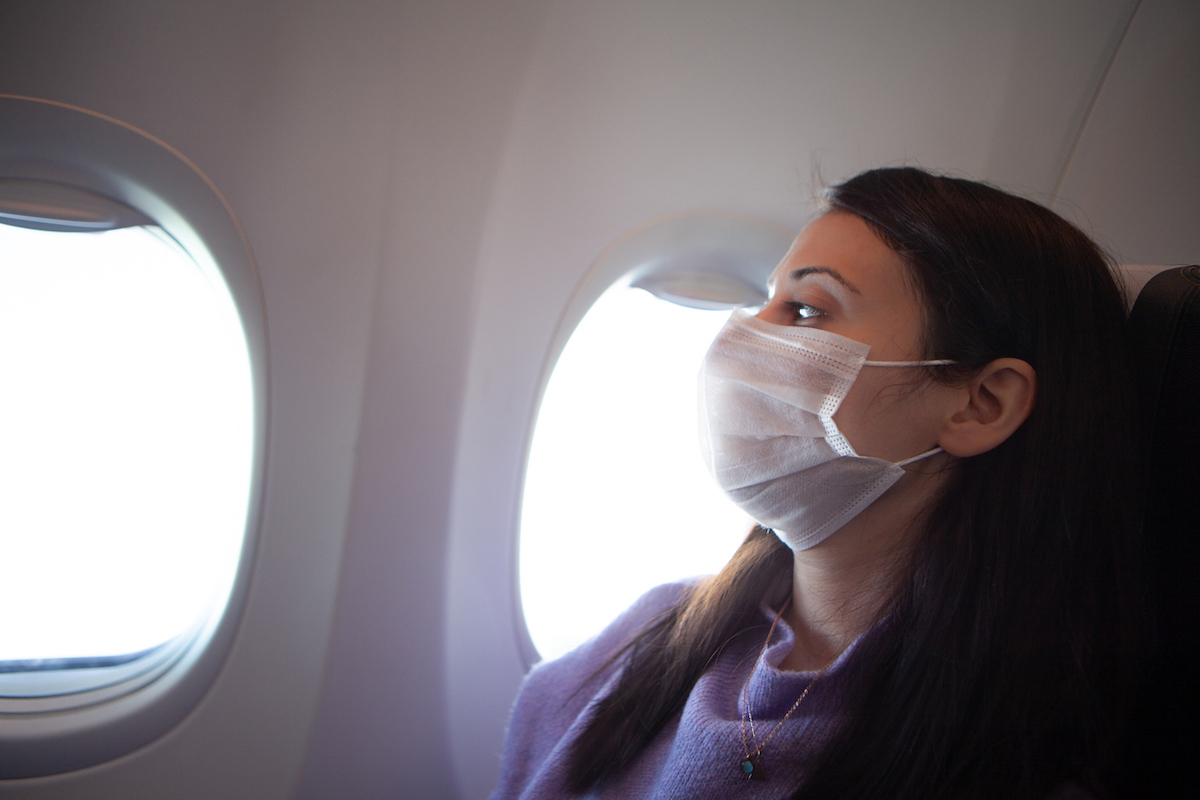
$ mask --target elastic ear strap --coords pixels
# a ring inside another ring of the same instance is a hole
[[[943,448],[939,446],[934,447],[934,448],[913,457],[895,463],[894,466],[902,467],[924,459],[941,452],[943,452]]]
[[[889,362],[890,361],[864,361],[862,366],[891,367],[931,366],[936,366],[951,365],[957,362],[953,360],[944,359],[940,360],[928,360]]]

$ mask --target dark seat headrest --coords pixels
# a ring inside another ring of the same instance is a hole
[[[1138,384],[1145,500],[1142,535],[1145,551],[1149,634],[1140,695],[1123,757],[1127,762],[1123,796],[1188,797],[1200,784],[1200,685],[1194,675],[1200,660],[1200,351],[1200,267],[1195,265],[1165,269],[1146,282],[1129,316],[1129,335]]]

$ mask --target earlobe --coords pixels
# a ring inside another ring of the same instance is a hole
[[[991,450],[1009,438],[1029,416],[1034,404],[1036,392],[1036,372],[1026,361],[1013,358],[1000,358],[989,363],[957,393],[957,404],[947,416],[938,443],[946,452],[959,457],[973,456]]]

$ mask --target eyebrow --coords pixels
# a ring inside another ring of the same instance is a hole
[[[824,266],[810,266],[793,270],[788,273],[788,280],[797,281],[806,276],[812,274],[827,274],[851,291],[857,294],[861,295],[861,291],[846,279],[836,270],[832,268]]]

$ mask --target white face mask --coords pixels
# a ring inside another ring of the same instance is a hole
[[[857,455],[832,418],[863,366],[894,367],[953,363],[948,361],[887,362],[866,361],[869,346],[830,332],[812,328],[773,325],[740,310],[736,309],[709,349],[700,372],[699,411],[701,443],[705,462],[723,490],[760,525],[770,528],[793,550],[803,550],[819,544],[881,495],[904,475],[903,466],[942,451],[939,447],[897,463]]]

